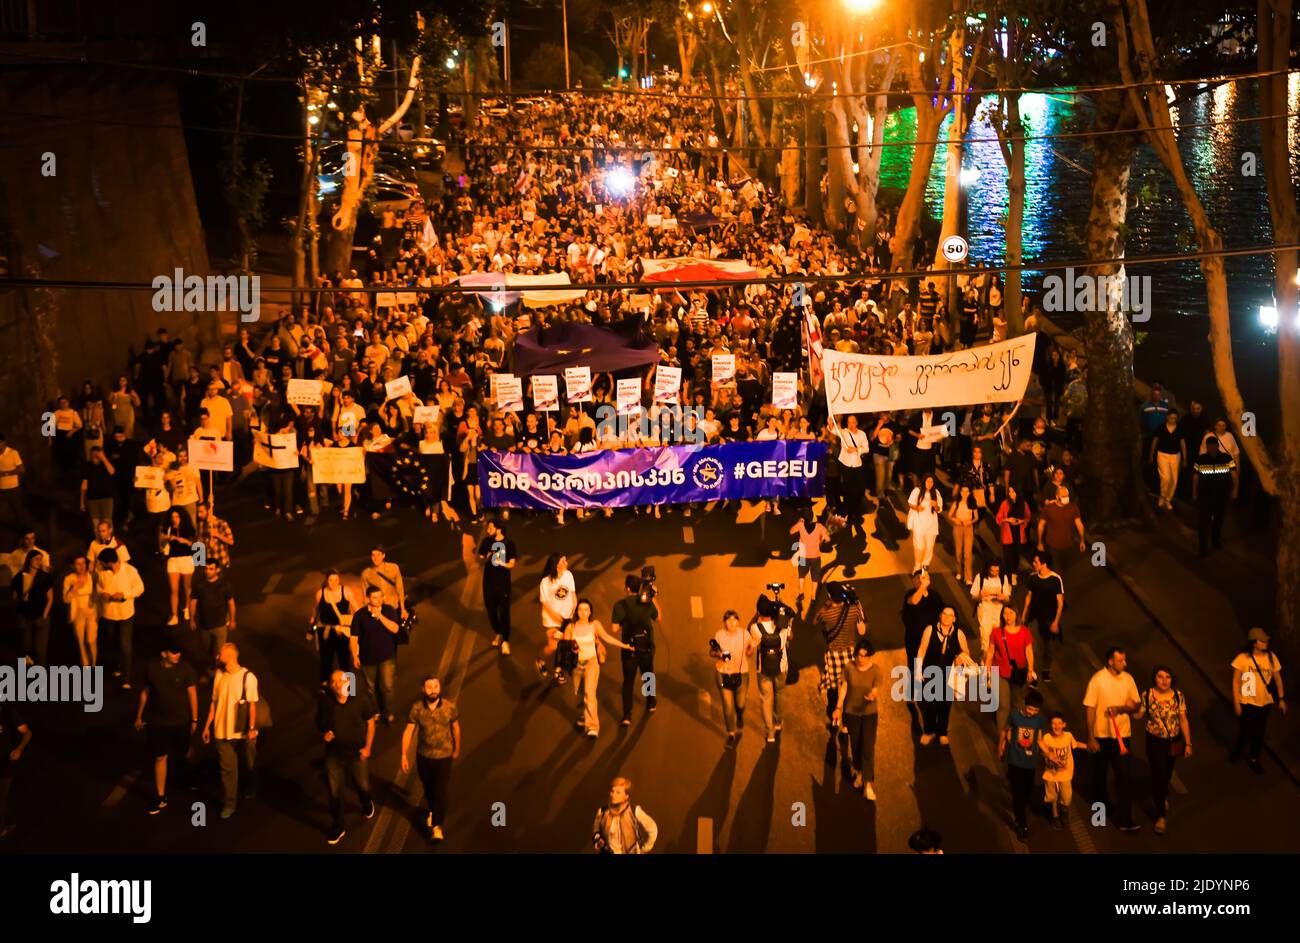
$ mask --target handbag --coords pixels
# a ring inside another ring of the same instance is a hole
[[[1027,683],[1028,667],[1018,667],[1011,656],[1006,636],[1006,632],[1004,627],[1000,627],[1003,651],[1011,668],[1009,683],[1013,685],[1023,686]]]
[[[1274,701],[1278,700],[1278,696],[1276,688],[1277,674],[1275,669],[1273,675],[1264,686]],[[1250,656],[1253,664],[1260,679],[1263,680],[1263,672],[1255,658],[1253,651]],[[1270,652],[1270,665],[1273,665],[1273,657]]]
[[[250,710],[250,704],[246,696],[246,684],[250,671],[246,668],[241,679],[241,695],[236,708],[235,729],[237,733],[247,734],[249,730]],[[268,702],[259,696],[257,714],[257,731],[271,728],[273,724],[271,708]]]
[[[405,618],[399,620],[397,633],[395,635],[395,645],[405,645],[410,643],[412,630],[418,623],[418,617],[414,611],[407,605],[406,610],[407,614]]]
[[[741,687],[743,676],[739,671],[734,673],[723,673],[720,677],[720,682],[723,688],[735,692]]]

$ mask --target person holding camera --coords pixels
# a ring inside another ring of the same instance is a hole
[[[839,689],[843,684],[844,672],[852,661],[852,653],[857,641],[867,634],[867,625],[863,608],[852,586],[848,582],[837,581],[827,584],[827,597],[817,613],[816,620],[821,626],[827,649],[824,655],[819,690],[827,698],[826,713],[832,734],[839,730],[839,724],[832,721],[838,698]]]
[[[792,634],[792,610],[778,599],[783,583],[768,584],[767,592],[758,599],[757,614],[748,631],[757,649],[756,666],[761,708],[766,731],[766,743],[775,743],[777,734],[782,730],[781,714],[778,699],[778,680],[788,673],[787,647]]]
[[[648,714],[656,711],[654,672],[654,626],[660,615],[654,601],[655,591],[652,579],[648,582],[629,573],[625,581],[626,596],[614,605],[611,620],[614,633],[624,641],[621,659],[623,675],[622,695],[623,713],[620,726],[630,726],[632,709],[638,679],[642,682]],[[644,686],[646,679],[650,681],[649,687]],[[652,578],[654,569],[646,567],[650,572]]]
[[[567,623],[563,633],[562,644],[571,646],[572,676],[580,707],[580,715],[576,722],[577,729],[584,730],[588,738],[595,739],[599,732],[597,692],[601,664],[605,662],[606,644],[629,651],[631,647],[609,634],[595,617],[591,601],[584,598],[577,601],[574,618]]]
[[[610,803],[598,809],[592,829],[594,846],[600,854],[645,854],[651,851],[657,839],[658,833],[657,825],[640,806],[634,806],[631,802],[632,782],[625,777],[617,777],[612,782],[610,792]]]
[[[723,616],[723,626],[710,641],[710,657],[715,660],[717,685],[721,698],[727,735],[726,746],[732,748],[743,734],[745,702],[749,678],[749,657],[756,648],[755,640],[742,630],[742,624],[736,610],[727,610]]]

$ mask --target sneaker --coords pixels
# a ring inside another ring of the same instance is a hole
[[[368,820],[373,818],[376,813],[376,806],[373,800],[369,799],[363,807],[362,810],[363,817]]]
[[[726,740],[726,747],[730,748],[734,746],[736,742],[736,734],[728,734]]]
[[[444,840],[445,837],[441,826],[434,826],[432,830],[432,840],[436,842],[440,842]]]
[[[1016,825],[1015,830],[1016,836],[1019,841],[1023,843],[1027,843],[1028,833],[1028,827],[1024,825]]]
[[[876,794],[874,790],[872,782],[866,782],[864,794],[866,799],[874,802],[876,799]]]
[[[776,738],[774,734],[769,734],[766,739],[766,743],[773,744],[776,742]]]
[[[335,827],[330,830],[326,836],[327,843],[330,845],[337,845],[347,833],[341,827]]]
[[[535,666],[540,678],[543,680],[547,679],[548,675],[544,660],[538,658],[535,662]]]
[[[863,787],[863,779],[860,773],[854,776],[853,783],[853,788],[856,790],[861,790]]]
[[[496,648],[501,646],[503,640],[500,634],[496,634],[490,644],[492,647]]]
[[[1046,669],[1038,674],[1038,680],[1043,683],[1051,683],[1052,681],[1051,671]]]
[[[942,735],[938,738],[940,744],[946,746],[950,745],[950,738],[946,735]]]
[[[1166,833],[1166,819],[1163,817],[1159,817],[1154,824],[1154,830],[1155,834],[1162,835]]]
[[[168,805],[167,796],[159,795],[151,802],[147,810],[148,814],[153,815],[157,814]]]
[[[500,648],[502,656],[509,656],[510,652],[510,647],[508,642],[502,640]]]
[[[935,739],[933,734],[926,733],[921,735],[919,741],[922,746],[928,746]]]
[[[586,733],[587,737],[594,740],[598,737],[598,731],[593,729],[589,729]]]
[[[632,724],[630,718],[624,717],[620,722],[620,726],[624,727],[628,727]]]
[[[1118,827],[1118,831],[1128,834],[1132,834],[1141,830],[1141,826],[1136,823],[1131,823],[1126,825],[1122,825]]]
[[[231,818],[235,813],[235,807],[226,807],[221,810],[220,818],[224,820]]]

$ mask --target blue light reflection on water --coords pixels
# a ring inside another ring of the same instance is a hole
[[[1193,185],[1228,248],[1261,245],[1273,242],[1262,163],[1253,176],[1242,175],[1244,153],[1259,153],[1259,126],[1251,122],[1197,126],[1258,115],[1255,83],[1233,83],[1206,91],[1177,107],[1179,145]],[[1026,142],[1026,201],[1022,234],[1024,261],[1066,261],[1087,256],[1081,242],[1089,210],[1092,161],[1087,137],[1052,140],[1039,137]],[[1194,261],[1127,268],[1130,275],[1151,275],[1151,321],[1136,327],[1145,335],[1136,356],[1139,371],[1164,368],[1167,357],[1190,358],[1203,365],[1203,382],[1191,382],[1190,394],[1215,399],[1209,368],[1205,291],[1198,264]],[[989,95],[976,110],[965,149],[964,166],[978,169],[979,177],[969,188],[967,233],[973,261],[999,264],[1004,261],[1007,170],[988,117],[997,100]],[[1257,255],[1226,259],[1238,373],[1246,393],[1267,396],[1276,389],[1275,341],[1258,326],[1258,308],[1272,299],[1272,257]],[[1127,254],[1136,256],[1194,251],[1193,229],[1171,178],[1145,143],[1139,144],[1130,191],[1150,191],[1138,206],[1130,206]],[[1021,111],[1029,136],[1089,131],[1092,109],[1086,98],[1032,93],[1021,97]],[[882,186],[905,189],[912,156],[911,147],[889,147],[882,158]],[[942,214],[946,147],[938,146],[927,186],[927,209],[935,219]],[[891,113],[886,129],[886,141],[915,138],[915,110],[910,108]],[[1289,112],[1300,111],[1300,76],[1291,76]],[[1292,119],[1292,170],[1297,170],[1300,119]],[[1037,291],[1043,272],[1026,273],[1026,290]],[[952,120],[949,116],[937,137],[946,138]],[[1078,323],[1064,314],[1058,319],[1067,327]]]

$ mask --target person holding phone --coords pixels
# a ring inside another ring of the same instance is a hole
[[[855,646],[853,660],[844,671],[844,683],[838,689],[838,700],[833,717],[833,723],[842,725],[843,732],[847,734],[854,789],[863,789],[866,800],[875,801],[874,781],[874,751],[877,733],[879,668],[872,662],[872,649],[864,637]]]

